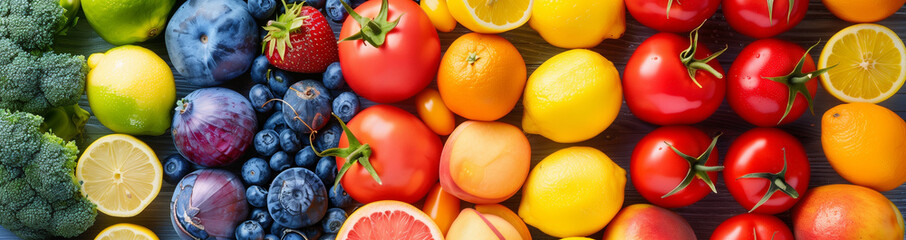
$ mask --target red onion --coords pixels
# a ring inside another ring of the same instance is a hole
[[[182,179],[176,187],[170,203],[171,223],[181,239],[233,239],[236,226],[247,218],[248,206],[245,194],[245,189],[239,178],[228,171],[217,169],[202,169],[189,174]]]
[[[253,140],[257,125],[257,119],[250,102],[244,97],[235,91],[224,88],[205,88],[194,91],[178,102],[172,125],[172,136],[177,149],[188,160],[202,166],[212,167],[229,165],[239,159],[244,153]]]

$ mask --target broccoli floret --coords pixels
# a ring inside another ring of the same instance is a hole
[[[0,2],[0,38],[7,38],[13,41],[27,50],[47,50],[53,43],[54,37],[59,33],[63,33],[75,23],[74,14],[78,9],[78,1],[73,4],[69,2],[62,2],[59,0],[4,0]],[[60,4],[68,4],[63,6]]]
[[[82,134],[85,126],[90,117],[90,114],[76,104],[68,106],[54,108],[52,109],[42,116],[45,120],[41,128],[42,132],[50,132],[66,141],[76,140],[77,146],[81,146]]]
[[[84,56],[49,52],[42,53],[38,56],[33,55],[21,49],[12,40],[0,38],[0,108],[22,111],[42,115],[56,107],[64,107],[77,104],[85,88],[85,79],[88,73],[89,69]]]
[[[42,239],[53,236],[60,237],[75,237],[93,225],[97,214],[96,206],[79,192],[80,184],[74,175],[78,150],[73,142],[68,142],[50,133],[41,133],[40,126],[43,122],[43,117],[23,112],[13,112],[0,108],[0,182],[0,225],[24,239]]]

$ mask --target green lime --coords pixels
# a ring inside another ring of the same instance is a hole
[[[90,24],[101,37],[108,42],[115,45],[122,45],[146,41],[158,35],[163,31],[168,18],[169,13],[174,4],[175,0],[81,0],[82,8],[87,19]]]

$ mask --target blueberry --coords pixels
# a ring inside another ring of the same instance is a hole
[[[317,150],[322,151],[329,149],[338,147],[339,142],[343,132],[342,127],[338,123],[334,121],[325,128],[319,131],[315,139],[315,146]]]
[[[267,102],[270,100],[275,98],[273,94],[270,89],[266,86],[262,84],[255,84],[249,91],[248,97],[253,107],[257,112],[262,113],[266,113],[272,110],[274,105],[273,102]]]
[[[277,175],[270,186],[269,192],[267,200],[268,210],[276,223],[289,228],[297,228],[314,225],[322,219],[327,210],[327,193],[324,185],[315,173],[307,169],[297,167],[295,168],[290,168]]]
[[[241,176],[245,183],[252,185],[257,185],[262,186],[266,185],[270,183],[271,173],[268,162],[263,159],[255,157],[248,160],[242,165],[241,170]]]
[[[280,132],[284,129],[288,129],[288,126],[287,126],[283,116],[282,111],[277,111],[268,118],[265,122],[262,129],[269,129],[279,133]]]
[[[288,154],[285,153],[287,152],[282,151],[278,151],[272,155],[269,162],[269,165],[272,170],[276,172],[280,172],[288,168],[292,167]]]
[[[238,225],[235,231],[235,236],[237,240],[259,240],[264,238],[264,230],[261,225],[257,222],[252,220],[247,220]]]
[[[309,239],[316,239],[320,237],[322,233],[321,232],[321,227],[317,225],[312,226],[305,227],[299,230],[299,232],[300,232]]]
[[[276,0],[248,0],[248,10],[255,19],[259,20],[263,20],[269,18],[274,12],[276,8]]]
[[[332,186],[336,178],[338,170],[337,169],[336,161],[335,157],[329,156],[325,156],[320,159],[318,163],[315,171],[317,175],[326,186]]]
[[[290,231],[286,233],[281,240],[308,240],[308,238],[304,236],[303,235],[303,234],[297,231]]]
[[[166,157],[163,165],[164,175],[163,179],[168,183],[175,185],[185,176],[193,170],[192,163],[188,162],[182,155],[178,154],[173,154]]]
[[[280,132],[280,145],[282,150],[286,152],[296,152],[300,149],[301,143],[295,132],[290,129],[285,129]]]
[[[267,190],[257,185],[253,185],[246,189],[246,196],[248,203],[254,207],[265,207],[267,203],[267,198],[268,194]]]
[[[258,84],[263,84],[267,83],[267,72],[272,68],[270,64],[268,59],[263,54],[255,58],[250,69],[250,76],[253,83]],[[263,32],[262,36],[266,36],[267,31],[261,31]],[[249,0],[254,1],[256,0]]]
[[[351,92],[343,92],[338,95],[333,101],[332,105],[333,113],[339,117],[343,122],[348,122],[357,114],[360,109],[360,103],[358,97],[355,93]]]
[[[326,4],[324,12],[325,12],[327,18],[336,23],[340,23],[344,21],[348,14],[345,9],[340,2],[342,0],[326,0]]]
[[[268,75],[268,85],[276,97],[277,96],[283,96],[289,88],[294,82],[292,77],[286,72],[280,69],[272,69]]]
[[[290,91],[287,91],[283,98],[284,102],[283,107],[284,119],[290,128],[301,134],[306,134],[320,129],[326,125],[330,119],[332,110],[330,92],[324,87],[320,81],[310,80],[305,80],[300,82],[293,84]]]
[[[310,170],[314,170],[317,163],[318,158],[314,151],[312,150],[311,146],[306,146],[295,154],[295,162],[296,166],[302,167],[306,168]]]
[[[262,227],[263,228],[269,228],[273,222],[273,220],[270,216],[266,209],[262,208],[256,208],[254,209],[253,209],[250,216],[249,215],[250,220],[252,220],[258,222]]]
[[[322,221],[322,229],[324,233],[330,234],[334,234],[338,233],[345,220],[347,219],[347,214],[343,209],[337,208],[332,208],[327,211],[324,219]]]
[[[341,68],[339,62],[333,62],[328,66],[326,70],[323,74],[323,82],[326,88],[333,90],[339,89],[344,86],[345,82]]]
[[[355,200],[351,198],[342,186],[342,184],[337,184],[330,188],[329,189],[329,194],[328,192],[330,204],[335,207],[344,208],[349,208],[356,204]]]
[[[264,236],[264,240],[280,240],[280,238],[273,234],[268,234]]]
[[[277,152],[279,143],[279,136],[276,131],[268,129],[259,132],[255,135],[254,146],[258,154],[262,156],[270,156]]]
[[[287,229],[286,227],[282,226],[275,221],[276,222],[273,222],[269,230],[269,233],[275,235],[279,238],[282,238]]]
[[[324,234],[326,235],[322,235],[318,240],[334,240],[338,237],[337,236],[336,234]]]

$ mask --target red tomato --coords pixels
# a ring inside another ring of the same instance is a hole
[[[696,28],[715,13],[721,1],[719,0],[626,0],[625,3],[630,14],[637,20],[644,25],[659,31],[681,33],[688,32]]]
[[[726,82],[723,78],[723,69],[717,61],[710,61],[724,50],[713,55],[703,44],[698,43],[692,49],[689,38],[670,33],[658,33],[645,40],[636,50],[629,60],[624,71],[623,86],[626,102],[629,108],[639,119],[659,125],[693,124],[704,120],[716,111],[724,98]],[[694,69],[695,80],[690,76],[690,69]],[[697,43],[697,31],[693,31],[694,39]]]
[[[727,82],[727,97],[729,104],[738,115],[750,123],[763,127],[775,126],[792,122],[801,116],[807,108],[811,108],[811,103],[816,93],[818,83],[816,79],[825,69],[815,72],[815,65],[813,60],[804,49],[794,43],[776,39],[763,39],[754,42],[745,47],[733,63],[729,71]],[[797,64],[803,60],[801,67],[797,69]]]
[[[410,0],[385,0],[383,1],[367,1],[355,9],[358,15],[352,14],[345,21],[339,36],[344,40],[339,43],[339,58],[342,71],[348,85],[359,95],[374,102],[383,103],[397,102],[413,96],[423,89],[435,78],[440,63],[440,44],[437,32],[430,20],[417,4]],[[361,34],[367,39],[345,40],[352,35],[362,33],[360,24],[356,19],[359,14],[361,20],[386,25],[399,18],[398,24],[390,30],[385,32],[386,36],[376,33]],[[374,19],[380,12],[382,4],[388,4],[387,19]]]
[[[710,240],[793,240],[794,238],[792,233],[788,226],[778,218],[771,215],[767,215],[747,213],[738,215],[730,218],[726,220],[717,227],[712,234]]]
[[[716,191],[712,182],[717,179],[717,174],[723,167],[717,165],[718,153],[714,146],[718,137],[711,139],[702,131],[696,128],[688,126],[666,126],[657,129],[645,136],[636,146],[632,154],[630,164],[630,176],[635,189],[648,201],[659,206],[670,208],[681,207],[695,203],[707,195],[709,191]],[[684,158],[680,153],[688,155],[689,159]],[[686,178],[690,182],[685,182]]]
[[[808,159],[802,144],[793,136],[779,129],[773,128],[758,128],[747,131],[732,142],[724,161],[725,169],[723,173],[725,182],[728,189],[737,202],[750,212],[766,214],[775,214],[786,211],[798,201],[798,196],[805,194],[809,183],[810,175],[810,167]]]
[[[724,0],[722,4],[722,10],[729,24],[737,31],[743,34],[756,38],[766,38],[774,36],[784,32],[794,27],[803,19],[806,14],[808,6],[808,0],[774,0],[772,6],[767,5],[772,1],[764,0]]]
[[[380,200],[395,200],[412,203],[422,198],[438,180],[439,162],[442,146],[439,137],[413,115],[399,108],[388,105],[376,105],[363,110],[354,117],[344,128],[349,127],[341,136],[338,149],[327,149],[322,155],[338,156],[336,159],[342,186],[351,197],[360,203],[368,203]],[[377,178],[369,172],[368,165],[372,166]],[[355,136],[349,139],[349,130]],[[354,152],[359,152],[354,156],[349,155]],[[348,169],[344,175],[344,167]],[[351,160],[347,164],[347,157]],[[379,177],[381,182],[375,180]]]

